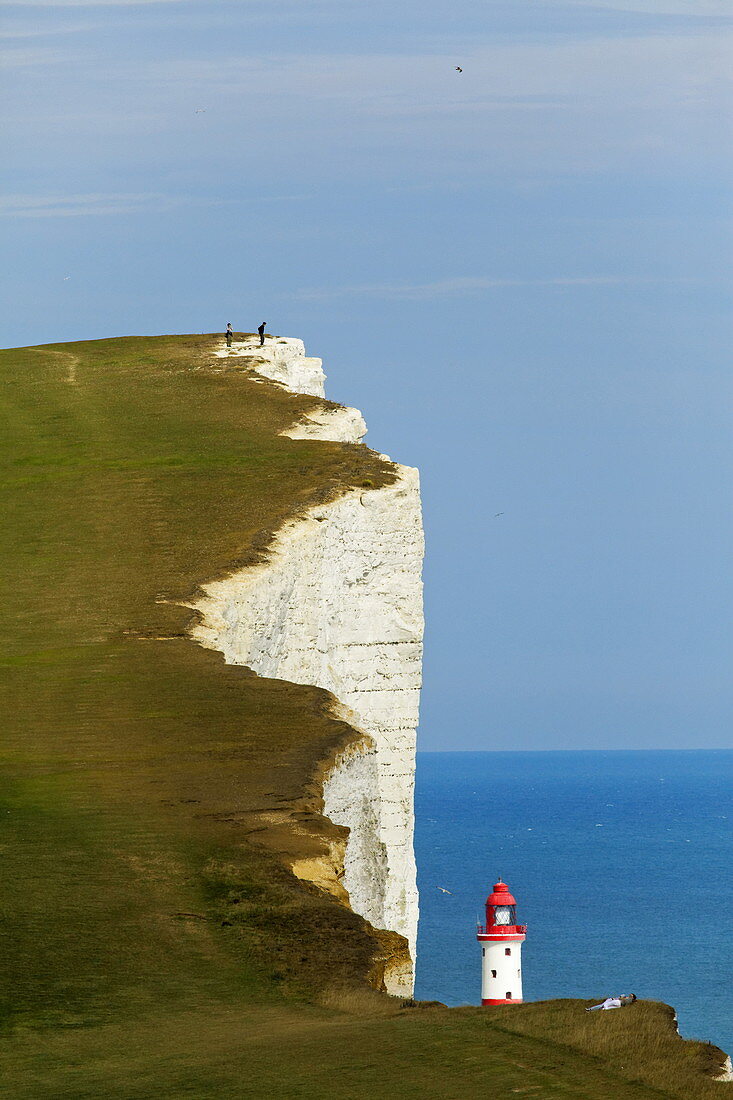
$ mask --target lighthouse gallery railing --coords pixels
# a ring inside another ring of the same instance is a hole
[[[477,935],[502,934],[526,934],[527,929],[526,925],[500,925],[486,926],[477,922]]]

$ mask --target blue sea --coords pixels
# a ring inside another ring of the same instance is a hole
[[[456,1004],[480,1004],[480,960],[474,929],[493,883],[503,876],[517,899],[518,920],[528,925],[522,965],[525,1000],[567,997],[602,999],[622,991],[669,1003],[677,1009],[681,1034],[712,1042],[733,1053],[733,751],[600,751],[576,752],[418,753],[416,796],[416,849],[421,907],[416,996]]]

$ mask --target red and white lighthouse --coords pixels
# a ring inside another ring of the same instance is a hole
[[[526,936],[526,926],[516,924],[516,902],[505,882],[498,881],[486,901],[486,925],[478,925],[477,938],[482,948],[482,1005],[514,1004],[522,1002],[521,948]]]

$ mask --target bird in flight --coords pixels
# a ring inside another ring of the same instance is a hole
[[[462,74],[463,70],[460,66],[456,66],[455,71],[456,71]]]
[[[445,894],[450,894],[452,897],[452,892],[442,887],[438,886],[437,888]]]
[[[195,114],[204,113],[206,113],[206,109],[200,108],[196,109],[195,108]]]
[[[505,514],[504,512],[499,512],[494,515],[494,518],[497,518]]]
[[[63,277],[63,281],[66,281],[70,279],[72,277],[69,275]]]

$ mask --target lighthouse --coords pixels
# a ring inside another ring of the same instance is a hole
[[[526,926],[516,924],[516,902],[505,882],[498,881],[486,901],[486,924],[477,926],[477,937],[482,949],[482,1005],[514,1004],[522,1002],[521,948],[526,936]]]

